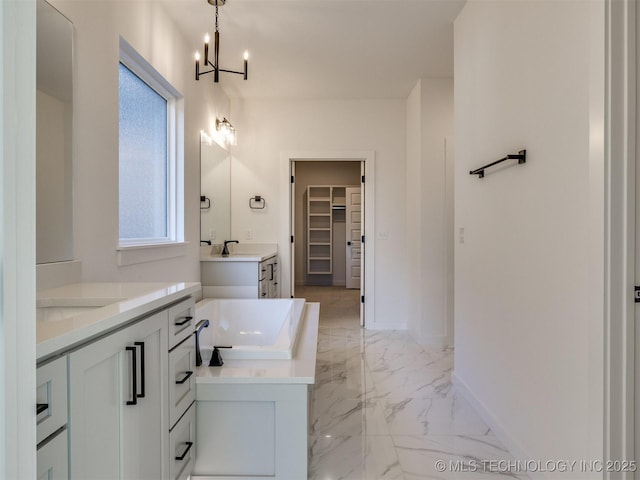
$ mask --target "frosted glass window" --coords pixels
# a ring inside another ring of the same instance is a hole
[[[168,226],[168,127],[167,100],[120,62],[119,73],[119,234],[121,240],[141,239],[158,241],[169,237]]]

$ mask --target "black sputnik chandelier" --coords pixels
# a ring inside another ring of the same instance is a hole
[[[204,44],[204,68],[211,67],[211,69],[206,71],[200,71],[200,53],[196,52],[195,56],[196,64],[196,70],[195,77],[197,81],[201,75],[212,73],[214,74],[214,83],[219,83],[219,73],[224,72],[242,75],[246,81],[248,77],[248,51],[244,51],[244,71],[237,71],[220,68],[219,59],[220,36],[218,26],[218,7],[225,5],[226,0],[206,0],[215,7],[215,21],[214,44],[213,63],[209,58],[209,44],[210,38],[208,34],[205,35]]]

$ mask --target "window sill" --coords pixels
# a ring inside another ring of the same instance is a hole
[[[186,255],[188,242],[176,242],[174,243],[153,244],[143,245],[119,246],[117,249],[117,262],[118,266],[124,266],[169,259]]]

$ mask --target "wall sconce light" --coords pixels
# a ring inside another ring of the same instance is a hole
[[[228,119],[224,118],[222,120],[216,119],[216,129],[222,136],[225,140],[227,144],[234,145],[236,144],[236,131],[232,124],[230,123]]]
[[[209,4],[215,6],[215,21],[214,44],[214,55],[213,64],[209,59],[209,42],[210,38],[208,34],[205,35],[204,44],[204,67],[212,67],[212,69],[207,71],[201,72],[200,69],[200,53],[196,52],[195,57],[196,65],[195,77],[198,81],[200,76],[214,72],[214,83],[219,83],[219,72],[224,72],[242,75],[246,81],[248,77],[248,51],[244,51],[244,71],[234,71],[220,68],[219,61],[219,57],[220,37],[218,29],[218,5],[223,6],[226,2],[226,0],[207,0]]]

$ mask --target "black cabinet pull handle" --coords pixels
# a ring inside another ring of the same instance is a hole
[[[141,392],[136,396],[143,399],[145,396],[145,346],[144,342],[134,342],[135,345],[140,347],[141,358],[140,362],[141,374]]]
[[[37,403],[36,414],[38,415],[42,413],[47,410],[48,410],[49,406],[48,404],[44,403]]]
[[[182,379],[178,380],[176,380],[175,384],[183,384],[193,375],[193,371],[187,371],[186,370],[185,375]]]
[[[178,322],[178,321],[173,324],[176,326],[181,326],[186,324],[190,322],[193,318],[192,316],[188,316],[184,317],[184,320]]]
[[[131,376],[132,382],[131,380],[132,386],[132,400],[128,400],[125,405],[137,405],[137,365],[136,356],[137,349],[133,346],[128,346],[124,348],[132,354],[132,371]]]
[[[190,450],[193,445],[193,442],[185,442],[186,446],[186,448],[182,454],[183,455],[177,456],[176,455],[175,460],[182,461],[186,456]]]

